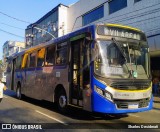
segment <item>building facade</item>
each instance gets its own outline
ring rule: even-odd
[[[147,36],[150,49],[151,61],[151,65],[153,76],[160,76],[160,39],[160,27],[159,23],[160,17],[160,0],[79,0],[79,1],[71,5],[66,6],[61,4],[56,7],[32,25],[28,26],[26,30],[26,38],[28,46],[32,45],[36,45],[43,42],[50,40],[54,37],[48,34],[50,33],[57,37],[59,37],[63,35],[88,25],[95,23],[115,23],[127,25],[139,28],[140,29],[145,32]],[[40,28],[44,29],[49,32],[42,33],[38,34],[38,30],[34,29],[34,25],[40,26]],[[56,23],[55,26],[51,26],[53,31],[49,31],[49,23]]]
[[[25,48],[25,43],[24,42],[12,41],[6,41],[3,46],[3,63],[5,63],[6,57],[7,57],[15,53],[17,53],[24,50]]]
[[[70,32],[77,29],[90,24],[97,23],[115,23],[127,25],[139,28],[140,29],[146,33],[148,38],[151,54],[151,56],[155,56],[157,52],[159,54],[160,50],[160,35],[159,37],[160,31],[160,27],[159,23],[160,17],[160,9],[159,11],[160,5],[160,1],[158,0],[122,0],[124,1],[116,0],[98,0],[100,1],[94,0],[90,0],[84,1],[86,0],[80,0],[69,8],[68,9],[68,21],[70,21],[70,24],[66,26],[70,29],[68,31]],[[156,50],[156,51],[158,51],[153,53],[151,52]]]
[[[68,7],[64,5],[60,4],[54,8],[49,12],[41,18],[36,22],[27,26],[26,31],[25,29],[26,41],[26,48],[42,43],[46,42],[50,40],[63,35],[66,34],[67,16],[67,9]]]

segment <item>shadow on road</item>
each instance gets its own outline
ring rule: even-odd
[[[10,108],[12,109],[1,110],[0,113],[0,123],[20,123],[31,122],[31,119],[29,115],[32,113],[30,110],[27,110],[19,108]]]
[[[153,107],[153,109],[158,110],[160,110],[160,108],[157,108]]]
[[[40,107],[50,110],[57,113],[63,114],[65,116],[72,118],[72,119],[85,120],[91,121],[92,120],[111,120],[118,119],[126,117],[128,117],[128,115],[126,114],[117,114],[113,115],[109,114],[93,113],[85,111],[79,108],[71,107],[69,105],[68,110],[68,112],[66,114],[62,113],[59,112],[55,104],[51,102],[38,100],[34,99],[24,96],[23,95],[22,101],[29,102],[27,103],[33,104]],[[16,98],[16,93],[12,91],[8,90],[7,89],[4,93],[4,94],[14,98]]]

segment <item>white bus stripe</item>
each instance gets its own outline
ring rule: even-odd
[[[36,112],[45,116],[56,121],[65,125],[69,125],[67,124],[66,123],[55,118],[41,112],[37,110],[36,111]]]

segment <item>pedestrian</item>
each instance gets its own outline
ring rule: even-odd
[[[159,80],[156,76],[153,80],[153,91],[155,95],[156,93],[156,95],[160,92],[158,91],[159,89],[158,90],[159,84]]]
[[[3,97],[3,90],[6,90],[6,87],[2,82],[0,78],[0,103],[2,101]]]

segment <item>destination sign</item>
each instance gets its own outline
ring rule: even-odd
[[[144,34],[140,32],[134,30],[118,27],[112,27],[102,26],[98,26],[97,34],[98,33],[100,35],[112,36],[117,37],[128,38],[138,40],[146,41],[146,38]]]

